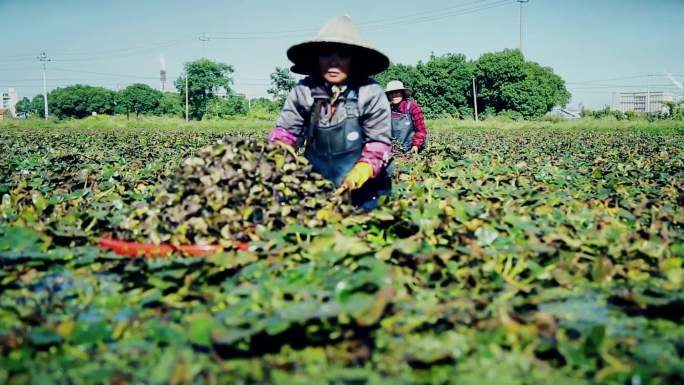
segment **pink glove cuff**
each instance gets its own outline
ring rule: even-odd
[[[297,137],[289,131],[283,128],[279,127],[274,127],[271,131],[269,135],[269,142],[279,141],[294,147],[296,147]]]
[[[370,164],[373,169],[373,177],[377,176],[389,160],[391,152],[391,146],[381,142],[370,142],[365,144],[361,157],[358,162],[364,162]]]

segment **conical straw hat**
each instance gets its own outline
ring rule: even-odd
[[[345,49],[352,51],[353,61],[352,67],[364,75],[372,75],[384,71],[389,65],[388,57],[363,39],[358,29],[352,22],[350,16],[341,16],[333,19],[324,25],[317,36],[313,38],[292,46],[287,51],[287,56],[294,64],[290,71],[305,75],[315,74],[318,70],[318,57],[320,53],[329,50],[331,46],[338,45]]]

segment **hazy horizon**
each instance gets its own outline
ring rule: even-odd
[[[159,72],[162,56],[167,66],[167,87],[171,89],[185,62],[204,57],[234,65],[234,91],[253,97],[267,96],[271,72],[278,66],[290,66],[284,52],[289,46],[315,34],[325,21],[339,14],[350,14],[369,41],[388,54],[393,62],[411,64],[427,60],[431,54],[462,53],[474,60],[483,53],[518,47],[519,5],[514,0],[434,1],[425,4],[406,1],[361,2],[356,0],[325,5],[309,0],[298,2],[298,6],[281,2],[263,1],[258,4],[242,0],[227,2],[204,2],[200,8],[181,1],[150,0],[140,4],[129,0],[112,2],[0,0],[0,22],[5,28],[7,38],[0,60],[0,89],[15,88],[20,96],[32,97],[42,91],[41,65],[36,57],[44,50],[50,59],[47,75],[49,89],[76,83],[96,85],[115,89],[141,81],[159,89]],[[684,82],[684,50],[675,43],[684,31],[684,0],[618,0],[588,1],[532,0],[525,5],[524,20],[525,29],[524,52],[528,59],[550,67],[565,80],[573,96],[570,106],[576,108],[579,103],[596,109],[609,103],[614,92],[652,90],[682,93],[665,75],[672,72],[675,82]]]

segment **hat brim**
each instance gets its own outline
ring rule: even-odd
[[[287,52],[287,56],[294,64],[291,68],[291,72],[304,75],[313,75],[318,73],[318,58],[321,52],[335,45],[339,45],[352,52],[352,68],[357,71],[366,76],[374,75],[383,71],[389,67],[389,58],[381,52],[371,47],[330,40],[315,40],[301,43],[290,47]]]
[[[397,91],[403,91],[404,95],[407,96],[411,96],[413,92],[411,89],[407,88],[398,88],[400,89],[388,90],[384,92],[387,94]]]

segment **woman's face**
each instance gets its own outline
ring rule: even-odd
[[[389,99],[392,104],[399,104],[403,99],[403,91],[393,91],[389,93]]]
[[[321,53],[319,57],[319,69],[324,79],[330,83],[336,85],[341,84],[348,80],[351,62],[351,55],[347,52],[337,49],[327,52]]]

